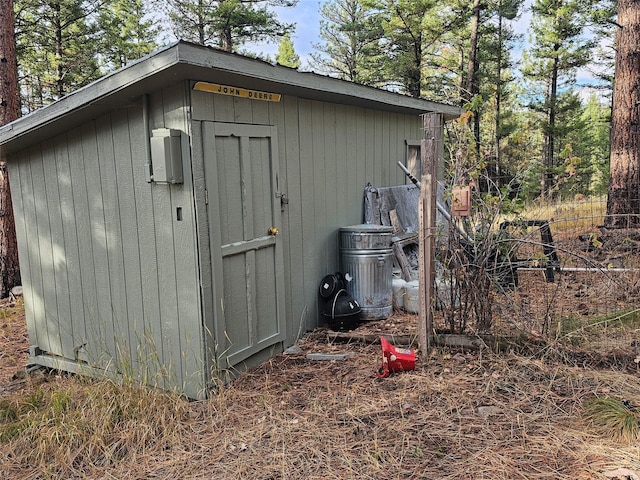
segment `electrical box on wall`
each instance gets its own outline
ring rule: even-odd
[[[183,183],[182,148],[182,131],[173,129],[162,128],[152,130],[152,135],[150,140],[151,152],[151,163],[152,175],[151,180],[156,183],[161,183],[178,184]]]

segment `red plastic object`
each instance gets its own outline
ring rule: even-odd
[[[380,378],[388,377],[391,372],[395,372],[410,371],[415,369],[416,357],[415,351],[396,347],[389,343],[385,337],[381,336],[380,340],[382,348],[382,362],[378,370],[377,375]]]

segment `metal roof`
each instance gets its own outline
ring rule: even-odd
[[[49,138],[117,107],[130,104],[143,94],[186,80],[202,81],[239,86],[311,99],[407,114],[442,113],[447,120],[458,117],[461,111],[458,107],[402,95],[309,72],[302,72],[283,66],[270,64],[264,61],[185,42],[180,41],[146,56],[71,93],[59,100],[14,121],[0,128],[0,148],[6,153],[19,150],[30,144]]]

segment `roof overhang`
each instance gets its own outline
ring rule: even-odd
[[[251,58],[181,41],[153,53],[74,92],[53,103],[0,128],[0,148],[3,154],[8,154],[61,133],[115,108],[125,106],[137,101],[142,95],[185,80],[201,81],[243,87],[250,85],[253,89],[317,100],[407,114],[441,113],[446,120],[457,118],[461,112],[460,108],[436,102],[418,99],[309,72],[303,72]]]

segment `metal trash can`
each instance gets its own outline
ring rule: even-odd
[[[361,304],[361,320],[373,320],[389,318],[393,311],[392,270],[393,266],[392,239],[393,228],[388,226],[362,224],[340,228],[340,245],[342,272],[347,280],[346,287],[349,294]]]

